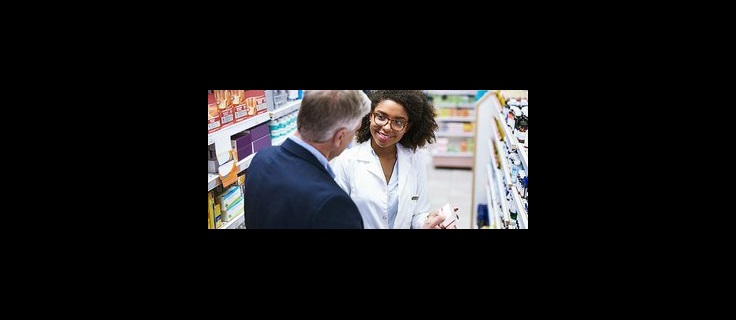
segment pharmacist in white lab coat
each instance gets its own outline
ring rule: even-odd
[[[416,151],[435,140],[434,131],[438,128],[435,118],[435,110],[421,91],[397,90],[383,91],[371,91],[371,111],[362,121],[361,127],[355,135],[358,144],[346,150],[331,162],[337,184],[349,194],[359,209],[366,229],[397,229],[442,228],[440,223],[445,219],[434,212],[430,213],[427,176],[426,157]]]

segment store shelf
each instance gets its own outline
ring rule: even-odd
[[[494,164],[494,168],[495,170],[496,166],[498,163],[496,152],[494,150],[494,144],[490,138],[488,141],[489,151],[491,162],[492,163]]]
[[[501,169],[505,178],[506,183],[511,183],[511,182],[508,164],[506,160],[507,160],[505,156],[501,155],[500,157]],[[501,143],[497,136],[494,136],[494,140],[498,147],[501,148]],[[499,153],[504,154],[503,150],[502,149]]]
[[[235,123],[220,129],[220,130],[210,134],[208,134],[208,145],[213,144],[215,140],[224,138],[228,141],[232,135],[233,135],[268,121],[271,119],[269,113],[263,113],[252,118],[239,122]]]
[[[238,170],[239,173],[248,168],[255,154],[251,154],[244,159],[237,162]],[[209,173],[208,186],[208,191],[212,190],[213,189],[217,186],[221,184],[221,180],[220,180],[218,175],[216,174]]]
[[[475,118],[470,116],[466,116],[468,117],[438,117],[437,116],[436,121],[441,121],[448,122],[452,121],[457,122],[471,122],[475,121]]]
[[[510,150],[514,149],[518,143],[517,139],[513,135],[511,130],[506,124],[500,116],[496,118],[499,120],[500,124],[500,129],[501,133],[504,137],[504,142]],[[495,126],[498,128],[499,126]]]
[[[237,164],[239,169],[239,173],[243,171],[248,168],[251,162],[255,155],[255,153],[248,156],[244,159],[239,161]]]
[[[464,103],[460,104],[452,103],[438,103],[433,106],[438,109],[452,109],[459,108],[464,109],[462,108],[470,109],[474,109],[476,104],[472,103]]]
[[[219,228],[217,229],[237,229],[238,226],[244,223],[244,218],[245,214],[241,212],[236,218],[225,223]]]
[[[215,174],[209,173],[208,176],[208,191],[212,190],[213,189],[218,185],[220,184],[219,176]]]
[[[494,220],[492,210],[493,206],[493,202],[491,198],[491,193],[489,185],[486,185],[486,195],[488,198],[488,219],[489,227],[493,228],[494,226],[495,218]]]
[[[437,132],[435,133],[436,137],[474,137],[474,133],[472,132],[453,133],[443,132]]]
[[[499,193],[499,197],[498,201],[500,204],[502,211],[500,215],[499,213],[499,217],[503,216],[503,220],[506,221],[510,221],[510,214],[508,205],[506,201],[506,190],[504,185],[500,179],[496,179],[497,184]]]
[[[512,196],[517,208],[517,212],[518,222],[521,223],[520,228],[524,229],[528,229],[528,216],[525,208],[523,205],[519,191],[514,185],[511,190]]]
[[[434,156],[432,160],[435,167],[440,167],[463,168],[473,168],[473,157],[452,157],[438,156]]]
[[[519,143],[518,145],[517,143],[517,153],[519,153],[522,164],[525,171],[528,177],[528,150],[525,149],[527,148],[524,148],[523,144]]]
[[[471,152],[454,152],[444,153],[439,152],[431,154],[434,157],[459,157],[463,158],[468,157],[473,157],[473,153]]]
[[[425,90],[425,92],[431,95],[471,95],[475,96],[477,94],[477,90]]]
[[[271,112],[270,113],[270,119],[277,119],[299,109],[302,100],[300,99],[301,100],[296,100],[287,102],[285,105]]]
[[[495,192],[492,192],[492,186],[497,183],[494,181],[493,176],[493,169],[490,164],[487,164],[488,179],[488,183],[489,191],[490,195],[488,200],[489,202],[489,206],[490,208],[492,204],[495,209],[495,207],[498,201],[497,200],[495,196]]]

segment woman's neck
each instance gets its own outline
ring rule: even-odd
[[[391,158],[395,157],[397,152],[397,148],[396,144],[394,144],[388,147],[384,148],[383,148],[379,146],[371,139],[371,146],[373,150],[379,158]]]

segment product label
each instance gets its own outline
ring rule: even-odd
[[[235,118],[237,119],[244,118],[247,114],[247,110],[243,108],[244,109],[235,112]]]
[[[220,127],[220,122],[218,121],[214,121],[216,122],[212,122],[208,124],[208,131],[216,128]]]
[[[224,123],[228,123],[233,121],[233,116],[231,113],[230,115],[224,116],[222,118],[222,122]]]

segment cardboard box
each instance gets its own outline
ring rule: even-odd
[[[248,112],[246,104],[245,90],[231,90],[231,96],[233,108],[234,116],[234,121],[239,122],[244,120],[248,118]]]
[[[215,99],[214,93],[209,92],[208,95],[208,134],[218,131],[221,127],[220,115],[216,104]]]
[[[255,153],[267,147],[273,146],[272,145],[272,143],[270,135],[266,135],[254,141],[253,142],[253,152]]]
[[[214,90],[215,102],[217,105],[220,117],[221,127],[224,127],[234,123],[234,110],[233,110],[231,94],[230,90]]]
[[[252,139],[252,135],[250,131],[246,130],[247,131],[242,132],[231,137],[231,145],[233,150],[236,150],[236,153],[238,161],[244,159],[248,156],[253,153]]]
[[[266,102],[266,95],[265,90],[244,90],[245,101],[245,105],[247,109],[247,118],[250,118],[260,114],[266,113],[268,110],[268,105]]]

